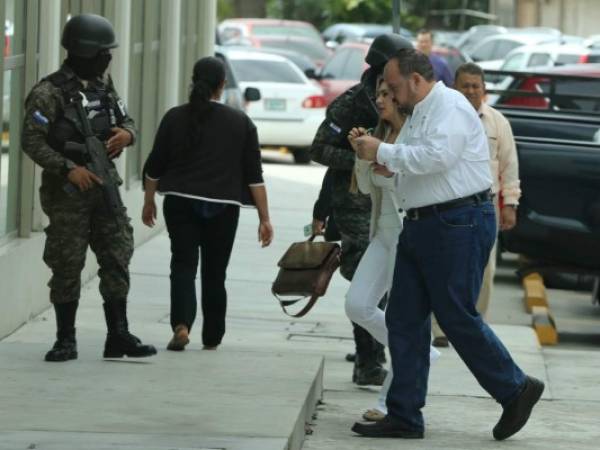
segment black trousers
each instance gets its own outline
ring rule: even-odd
[[[201,265],[201,303],[203,316],[202,339],[205,346],[215,346],[220,344],[225,332],[225,320],[227,301],[227,295],[225,287],[226,272],[234,242],[239,218],[239,206],[225,204],[221,210],[206,211],[206,203],[198,200],[177,196],[167,195],[164,202],[163,211],[171,243],[171,272],[170,276],[171,292],[171,312],[170,321],[173,329],[181,323],[191,329],[196,316],[197,306],[195,281],[200,259]]]

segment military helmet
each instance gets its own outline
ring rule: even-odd
[[[393,34],[383,34],[376,37],[370,46],[367,54],[365,58],[366,63],[373,67],[379,67],[386,63],[399,49],[413,49],[411,42],[397,34]]]
[[[105,18],[101,16],[93,14],[82,14],[73,17],[67,22],[63,30],[61,44],[68,52],[76,56],[87,58],[91,58],[97,55],[99,51],[114,48],[118,46],[112,24]]]

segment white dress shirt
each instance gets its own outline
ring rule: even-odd
[[[441,203],[468,196],[491,188],[493,182],[490,169],[490,156],[485,131],[476,111],[460,92],[447,88],[442,82],[437,82],[427,96],[414,107],[413,113],[404,125],[396,144],[380,144],[377,154],[377,161],[398,174],[396,178],[396,194],[398,206],[404,210]]]

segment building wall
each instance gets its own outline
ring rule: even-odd
[[[141,186],[141,167],[151,147],[157,124],[165,111],[185,99],[194,61],[200,57],[212,53],[216,23],[216,0],[0,0],[0,23],[6,23],[4,57],[0,59],[0,114],[3,118],[2,148],[0,163],[0,339],[49,306],[47,284],[50,274],[42,260],[45,237],[43,231],[48,221],[41,210],[37,193],[40,183],[41,170],[20,150],[20,133],[25,95],[40,78],[58,68],[65,54],[60,45],[60,33],[68,17],[84,12],[104,15],[113,23],[120,46],[114,53],[110,71],[118,91],[127,104],[131,115],[136,121],[140,134],[136,145],[126,150],[117,163],[124,182],[121,192],[134,226],[135,242],[139,245],[162,229],[162,224],[150,230],[140,220],[143,197]],[[89,254],[81,281],[86,281],[95,275],[97,268],[93,255]]]
[[[567,34],[577,35],[586,37],[593,34],[598,34],[597,15],[600,11],[600,2],[597,0],[515,0],[516,26],[544,26],[556,28]]]
[[[516,17],[515,12],[515,0],[490,0],[490,12],[497,16],[497,24],[502,26],[509,27],[515,26],[515,21]]]

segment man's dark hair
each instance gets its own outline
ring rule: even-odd
[[[455,75],[455,80],[458,80],[459,76],[464,73],[470,75],[476,75],[481,77],[482,84],[485,86],[485,75],[483,69],[478,65],[472,62],[468,62],[461,65],[457,68]]]
[[[423,77],[428,82],[434,81],[434,71],[428,56],[414,49],[400,49],[393,57],[402,76],[408,78],[413,73],[417,73]]]
[[[417,36],[420,35],[425,34],[429,34],[432,40],[434,39],[434,35],[432,31],[430,29],[424,28],[418,29]]]

